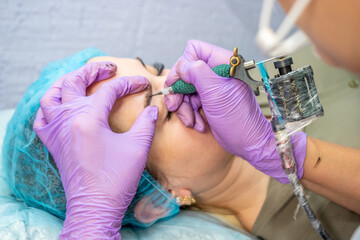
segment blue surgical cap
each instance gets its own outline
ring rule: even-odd
[[[16,108],[15,112],[7,126],[7,130],[3,145],[3,166],[6,176],[6,180],[16,197],[24,201],[29,206],[42,209],[62,219],[65,219],[66,209],[66,202],[65,193],[63,188],[58,170],[51,155],[33,130],[33,123],[37,112],[39,108],[39,102],[41,98],[52,84],[62,76],[83,66],[90,59],[97,56],[108,56],[105,53],[95,48],[89,48],[64,59],[49,63],[42,71],[39,79],[30,86]],[[171,217],[179,212],[179,206],[171,194],[167,191],[145,170],[142,175],[136,194],[127,211],[122,223],[123,226],[129,224],[133,226],[144,227],[148,227],[158,220],[163,220]]]

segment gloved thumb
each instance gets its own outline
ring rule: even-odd
[[[222,86],[226,81],[232,78],[224,78],[216,74],[211,68],[208,64],[201,60],[196,61],[187,61],[180,65],[177,70],[177,74],[186,82],[190,83],[194,85],[198,93],[200,93],[205,89],[213,88],[215,86]]]
[[[128,132],[136,142],[136,144],[140,145],[142,147],[148,152],[151,146],[154,135],[155,130],[155,126],[158,116],[158,108],[155,106],[150,106],[146,108],[145,108],[138,117],[132,127]]]
[[[95,92],[93,96],[96,101],[94,101],[93,106],[96,109],[103,112],[102,119],[103,121],[107,121],[110,112],[116,99],[124,96],[130,94],[136,93],[142,91],[148,87],[149,81],[145,77],[139,76],[126,76],[128,77],[123,77],[115,79],[112,81],[104,84]]]

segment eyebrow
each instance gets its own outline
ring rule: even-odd
[[[140,61],[140,62],[146,69],[146,65],[140,57],[139,57],[134,58],[139,61]]]
[[[153,66],[157,71],[157,76],[160,76],[163,71],[165,67],[164,64],[157,62],[156,61],[153,65]],[[140,61],[141,64],[149,71],[146,66],[146,65],[143,60],[139,57],[134,58],[139,61]]]
[[[150,83],[148,87],[146,90],[145,98],[144,107],[146,107],[150,105],[151,104],[152,96],[152,86]],[[142,59],[139,57],[134,58],[137,59],[146,69],[146,66]]]
[[[146,90],[145,98],[144,107],[146,107],[150,105],[151,104],[152,96],[152,87],[150,83],[148,87]]]

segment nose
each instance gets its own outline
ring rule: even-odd
[[[152,93],[154,94],[158,92],[163,89],[166,77],[160,76],[156,76],[158,77],[155,77],[151,79],[149,79],[150,83],[152,87]]]
[[[170,69],[163,69],[160,76],[155,76],[151,79],[150,80],[151,85],[152,83],[153,93],[157,93],[158,92],[164,88],[165,81],[170,71]]]
[[[156,93],[158,92],[164,88],[165,81],[169,71],[166,69],[164,69],[161,76],[155,76],[150,79],[149,80],[152,87],[152,91],[154,95]],[[156,96],[152,97],[151,102],[151,104],[157,106],[159,109],[159,119],[165,119],[167,115],[168,111],[166,107],[165,102],[164,96],[160,95],[162,96]]]

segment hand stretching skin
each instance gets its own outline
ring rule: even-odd
[[[67,206],[66,219],[59,239],[104,238],[121,239],[119,232],[124,215],[136,191],[140,178],[145,166],[149,150],[151,145],[158,113],[157,107],[148,107],[140,115],[130,131],[122,134],[118,134],[111,131],[108,124],[108,116],[113,104],[117,98],[143,90],[149,85],[148,80],[143,77],[123,77],[105,84],[94,94],[90,96],[85,96],[86,89],[92,82],[102,80],[113,76],[117,69],[116,65],[109,62],[98,62],[88,64],[79,69],[60,78],[46,93],[40,101],[40,108],[34,123],[34,130],[52,155],[59,170],[67,200]]]
[[[212,131],[217,140],[225,150],[246,160],[259,170],[283,183],[287,183],[288,179],[283,171],[280,157],[276,149],[276,141],[270,124],[261,112],[260,108],[250,87],[245,83],[239,80],[232,78],[223,78],[214,73],[211,68],[221,64],[229,64],[230,57],[232,56],[232,52],[204,42],[191,40],[187,43],[184,55],[180,57],[171,70],[165,83],[165,87],[170,86],[180,78],[186,82],[194,84],[198,94],[184,97],[180,94],[169,95],[165,96],[165,100],[167,107],[170,111],[177,111],[177,115],[186,126],[193,127],[200,132],[204,131],[204,121],[198,111],[201,106]],[[306,135],[302,131],[292,136],[291,138],[294,149],[294,153],[298,168],[297,174],[300,179],[303,174],[303,164],[306,152]]]

